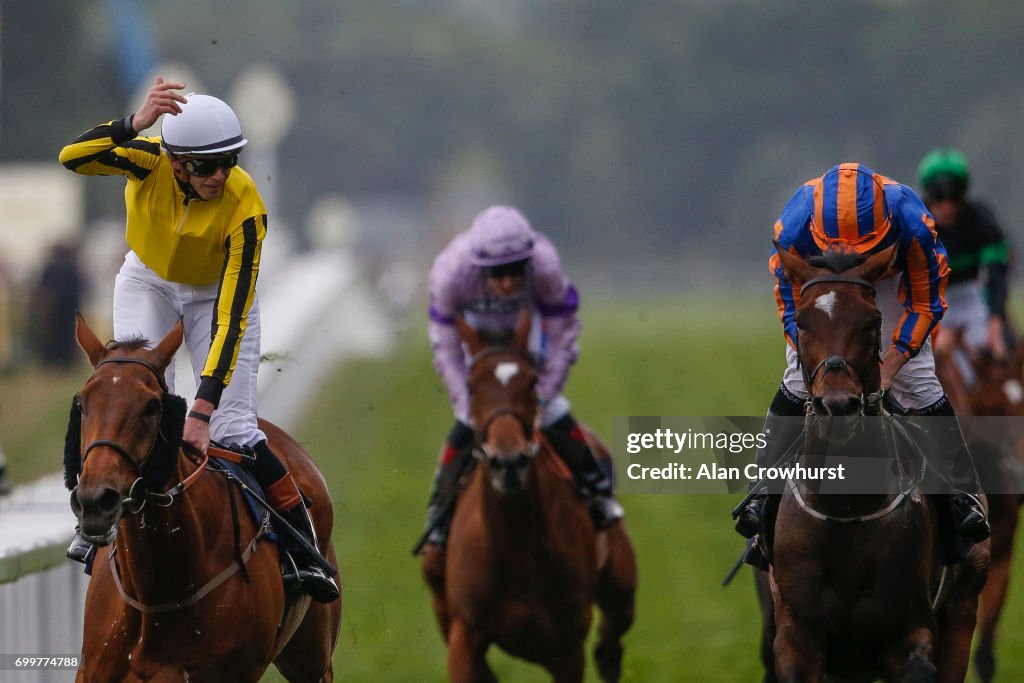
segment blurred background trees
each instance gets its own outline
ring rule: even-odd
[[[724,258],[747,266],[764,261],[773,220],[797,184],[840,161],[857,160],[913,186],[916,163],[934,145],[959,145],[974,165],[977,193],[990,200],[1009,223],[1024,211],[1024,196],[1013,191],[1024,170],[1019,122],[1024,119],[1024,44],[1020,40],[1024,6],[1013,2],[946,3],[921,0],[844,2],[711,0],[561,0],[343,2],[151,3],[143,0],[43,0],[3,4],[0,159],[53,161],[60,146],[84,128],[126,113],[147,59],[172,59],[187,64],[213,93],[227,93],[238,74],[252,64],[273,64],[294,89],[299,117],[280,148],[280,223],[289,224],[302,240],[306,213],[322,195],[339,192],[364,206],[398,205],[416,222],[388,230],[380,248],[404,242],[424,258],[486,202],[514,201],[562,246],[567,259],[611,270],[622,264],[676,264],[681,278],[664,287],[687,285],[689,268],[709,277],[730,271],[718,265]],[[119,185],[89,186],[89,219],[121,216]]]

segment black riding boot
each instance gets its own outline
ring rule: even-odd
[[[612,481],[609,475],[603,470],[586,442],[582,432],[573,417],[568,414],[542,431],[544,435],[567,465],[581,491],[588,498],[591,517],[597,530],[603,530],[611,527],[623,518],[624,511],[621,505],[614,497]]]
[[[436,468],[429,498],[426,521],[426,543],[445,547],[451,523],[458,483],[472,457],[474,434],[472,428],[457,420],[447,438],[442,456]]]
[[[288,531],[278,528],[277,531],[286,551],[283,563],[283,579],[286,590],[306,592],[314,600],[321,603],[332,602],[340,597],[340,591],[335,581],[316,560],[311,551],[302,544]],[[320,554],[311,519],[300,496],[300,502],[291,508],[279,514]]]
[[[786,455],[799,437],[803,429],[804,405],[780,386],[766,416],[763,430],[766,446],[757,450],[755,456],[755,463],[759,468],[775,466]],[[761,532],[763,511],[766,499],[766,492],[760,491],[749,499],[745,506],[733,514],[737,519],[735,530],[748,539]],[[758,482],[750,482],[748,490],[753,490]]]
[[[279,515],[319,554],[316,537],[300,491],[283,465],[264,440],[252,446],[256,456],[255,463],[251,466],[254,476],[266,494],[268,502]],[[279,539],[279,543],[284,552],[282,571],[286,590],[305,592],[318,602],[325,603],[338,599],[340,591],[334,579],[328,575],[309,547],[296,539],[293,532],[274,518],[273,523]]]
[[[980,497],[981,490],[974,464],[954,411],[946,396],[913,420],[926,432],[931,441],[929,463],[952,489],[949,501],[956,530],[961,536],[975,543],[981,542],[990,536],[991,530]]]

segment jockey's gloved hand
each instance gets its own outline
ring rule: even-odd
[[[891,346],[887,350],[883,358],[880,371],[881,377],[880,388],[886,392],[890,389],[893,379],[902,367],[908,362],[909,358],[900,350],[896,346]]]

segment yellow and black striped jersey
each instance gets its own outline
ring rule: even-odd
[[[197,396],[218,403],[222,389],[231,380],[247,318],[254,296],[262,245],[267,226],[266,209],[252,178],[238,166],[231,171],[218,198],[201,201],[186,184],[178,182],[158,137],[137,138],[128,118],[94,127],[63,148],[58,159],[67,169],[86,175],[126,175],[127,244],[147,267],[168,281],[194,285],[219,284],[211,345]]]

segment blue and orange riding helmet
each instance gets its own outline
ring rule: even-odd
[[[892,218],[885,196],[884,185],[893,181],[858,163],[842,163],[832,168],[821,177],[808,181],[807,185],[814,188],[814,207],[809,230],[820,249],[840,249],[866,253],[875,248],[885,237],[891,228]]]

